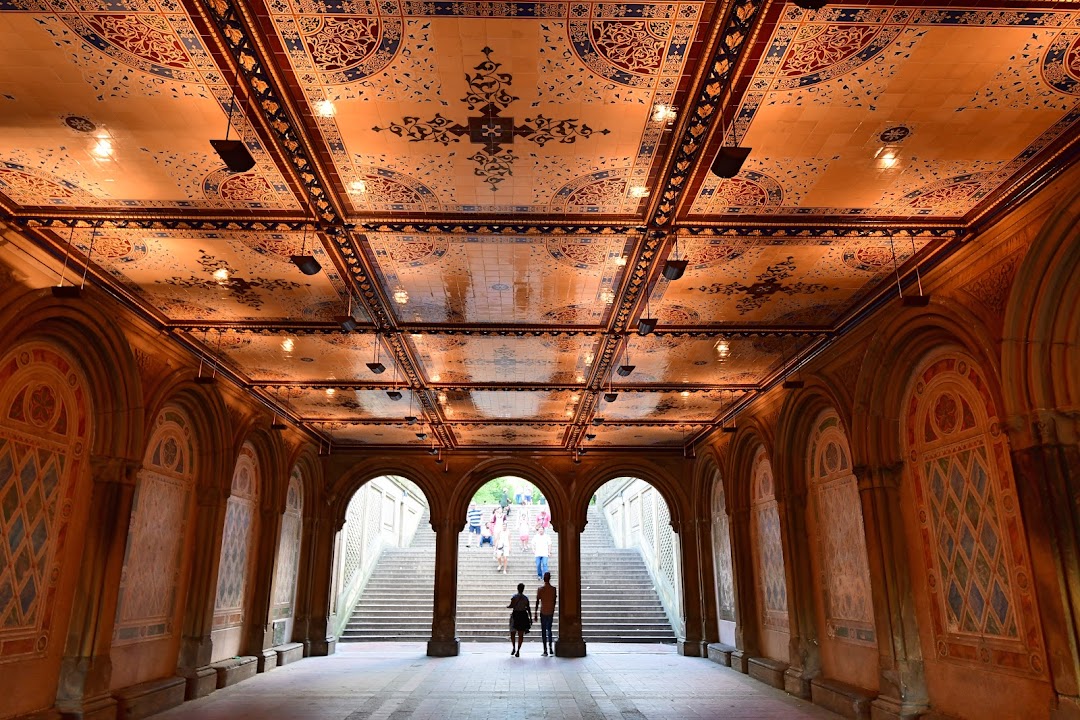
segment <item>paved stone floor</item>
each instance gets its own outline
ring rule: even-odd
[[[538,643],[527,644],[519,659],[509,656],[509,644],[477,643],[463,645],[460,656],[452,658],[427,658],[422,643],[362,643],[339,645],[335,656],[304,659],[155,716],[155,720],[196,719],[200,720],[387,719],[526,720],[530,718],[561,718],[591,720],[714,718],[835,719],[835,715],[705,659],[679,656],[673,646],[590,644],[586,659],[543,658]]]

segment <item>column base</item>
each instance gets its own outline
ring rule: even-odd
[[[1059,695],[1057,697],[1057,707],[1051,711],[1051,720],[1080,720],[1080,698],[1073,696]]]
[[[708,652],[707,643],[699,641],[677,640],[677,647],[679,654],[688,657],[708,657]]]
[[[790,694],[805,700],[811,700],[811,677],[805,673],[803,669],[799,668],[788,668],[784,674],[784,690]]]
[[[905,703],[895,698],[878,696],[870,704],[870,714],[871,720],[913,720],[920,717],[928,710],[928,706],[924,704],[917,705]]]
[[[309,657],[314,656],[326,656],[334,654],[336,650],[337,638],[333,636],[329,636],[323,639],[318,639],[305,641],[305,656]]]
[[[555,655],[558,657],[573,658],[586,657],[586,643],[582,640],[576,641],[560,640],[555,641]]]
[[[84,700],[78,707],[60,710],[60,716],[66,720],[114,720],[117,716],[117,701],[110,695]]]
[[[191,670],[185,669],[180,673],[186,680],[185,700],[191,700],[207,696],[217,689],[217,672],[213,667],[205,666]]]
[[[269,672],[277,667],[278,658],[276,650],[271,647],[262,651],[257,657],[257,673]]]
[[[429,640],[427,644],[427,656],[432,657],[457,657],[460,653],[460,641],[456,638],[452,640]]]
[[[749,674],[749,663],[750,655],[743,650],[737,649],[731,653],[730,657],[731,667],[736,670],[744,674]]]
[[[712,643],[707,646],[707,658],[712,661],[727,667],[732,667],[732,653],[736,650],[732,646],[721,643]]]

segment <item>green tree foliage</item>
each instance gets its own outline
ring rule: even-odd
[[[481,505],[497,505],[504,491],[513,504],[518,487],[531,488],[533,505],[538,504],[541,494],[537,488],[529,483],[524,483],[520,478],[500,477],[487,482],[474,494],[473,501]]]

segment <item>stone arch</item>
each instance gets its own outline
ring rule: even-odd
[[[770,455],[773,446],[771,434],[755,416],[742,418],[729,451],[726,477],[728,478],[726,489],[729,512],[739,509],[747,509],[750,505],[750,478],[755,454],[759,445],[763,446]]]
[[[223,495],[227,491],[230,474],[235,458],[233,447],[228,440],[231,435],[227,409],[216,386],[197,385],[186,378],[173,384],[165,384],[160,391],[148,398],[146,415],[148,423],[144,436],[148,437],[152,434],[154,423],[166,407],[175,407],[189,418],[193,441],[197,449],[195,457],[195,473],[196,487],[219,489]]]
[[[734,566],[734,556],[731,539],[731,522],[724,479],[715,458],[707,456],[703,464],[702,472],[704,477],[711,477],[702,485],[711,489],[709,503],[701,506],[711,508],[710,525],[712,545],[713,568],[716,588],[715,590],[719,633],[721,642],[731,645],[735,645],[735,625],[737,621]]]
[[[431,525],[433,529],[437,528],[438,499],[442,497],[439,487],[440,478],[421,464],[405,461],[393,462],[381,459],[374,461],[360,463],[349,468],[340,478],[329,497],[330,511],[336,528],[340,530],[345,522],[349,504],[356,492],[373,479],[384,476],[396,476],[405,478],[417,486],[424,495],[431,512]]]
[[[1008,442],[1001,425],[1001,403],[991,378],[973,355],[955,347],[925,352],[903,385],[900,443],[905,457],[902,500],[920,635],[932,704],[944,712],[980,715],[1024,715],[1024,709],[1049,702],[1050,687],[1030,555],[1017,500]],[[996,692],[957,691],[973,668],[994,673]]]
[[[86,528],[90,495],[91,455],[95,432],[93,399],[88,381],[75,357],[56,345],[39,339],[19,343],[0,356],[0,492],[5,509],[0,518],[0,531],[4,540],[0,548],[0,662],[4,672],[4,687],[10,690],[8,710],[25,714],[51,706],[56,696],[57,685],[41,682],[41,678],[58,678],[79,570],[80,542]]]
[[[547,501],[552,529],[557,533],[565,528],[567,502],[563,488],[552,472],[541,464],[528,462],[512,458],[496,458],[480,462],[470,468],[462,475],[451,496],[447,509],[447,517],[452,527],[460,529],[465,527],[468,506],[475,493],[486,483],[495,478],[505,476],[517,476],[529,481],[540,489]]]
[[[856,389],[851,426],[861,430],[849,436],[854,456],[863,463],[876,467],[893,465],[903,461],[899,429],[903,395],[911,371],[930,350],[942,347],[959,346],[974,357],[980,366],[990,368],[994,377],[999,377],[996,359],[986,351],[993,343],[982,324],[973,316],[963,314],[958,307],[932,306],[921,310],[905,309],[880,328],[868,347]],[[998,392],[995,382],[993,392]]]
[[[749,478],[750,537],[755,583],[758,632],[762,652],[771,658],[787,662],[790,628],[786,561],[782,539],[781,521],[775,476],[770,457],[764,444],[759,443],[751,460]]]
[[[1009,416],[1046,409],[1074,409],[1080,406],[1080,348],[1077,341],[1080,336],[1080,191],[1074,191],[1046,222],[1026,254],[1012,283],[1004,318],[1002,364],[1005,411]]]
[[[112,688],[120,688],[170,675],[175,671],[180,643],[180,631],[187,594],[196,506],[195,493],[201,451],[192,419],[180,404],[166,404],[157,414],[147,434],[149,439],[140,469],[137,473],[118,594],[116,616],[112,639]]]
[[[135,358],[125,336],[112,319],[115,313],[101,307],[91,294],[77,302],[58,300],[42,293],[25,293],[5,309],[12,321],[0,330],[0,348],[13,348],[22,343],[38,340],[62,349],[75,361],[86,380],[86,387],[94,413],[91,452],[94,457],[133,461],[141,457],[144,435],[143,393]]]
[[[281,516],[271,589],[269,619],[273,626],[274,644],[281,644],[291,640],[296,601],[303,532],[305,486],[303,465],[296,463],[290,472]],[[274,512],[280,510],[275,507]]]
[[[667,505],[672,529],[678,534],[681,530],[684,519],[693,516],[687,514],[685,507],[686,495],[675,478],[661,468],[650,464],[614,458],[611,463],[606,463],[594,470],[582,480],[579,491],[574,500],[574,508],[583,522],[591,499],[601,487],[611,480],[622,477],[631,477],[643,480],[655,489]]]

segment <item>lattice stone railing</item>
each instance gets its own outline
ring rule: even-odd
[[[407,547],[411,542],[420,521],[425,515],[427,504],[422,492],[409,480],[395,476],[382,476],[368,482],[357,491],[351,500],[346,513],[346,521],[338,536],[334,585],[334,633],[338,636],[347,622],[351,611],[371,576],[385,547]]]
[[[678,535],[672,530],[669,510],[665,501],[651,485],[640,479],[623,477],[609,481],[597,493],[597,502],[617,547],[638,549],[649,572],[666,613],[679,638],[685,635],[682,615],[680,565]]]

